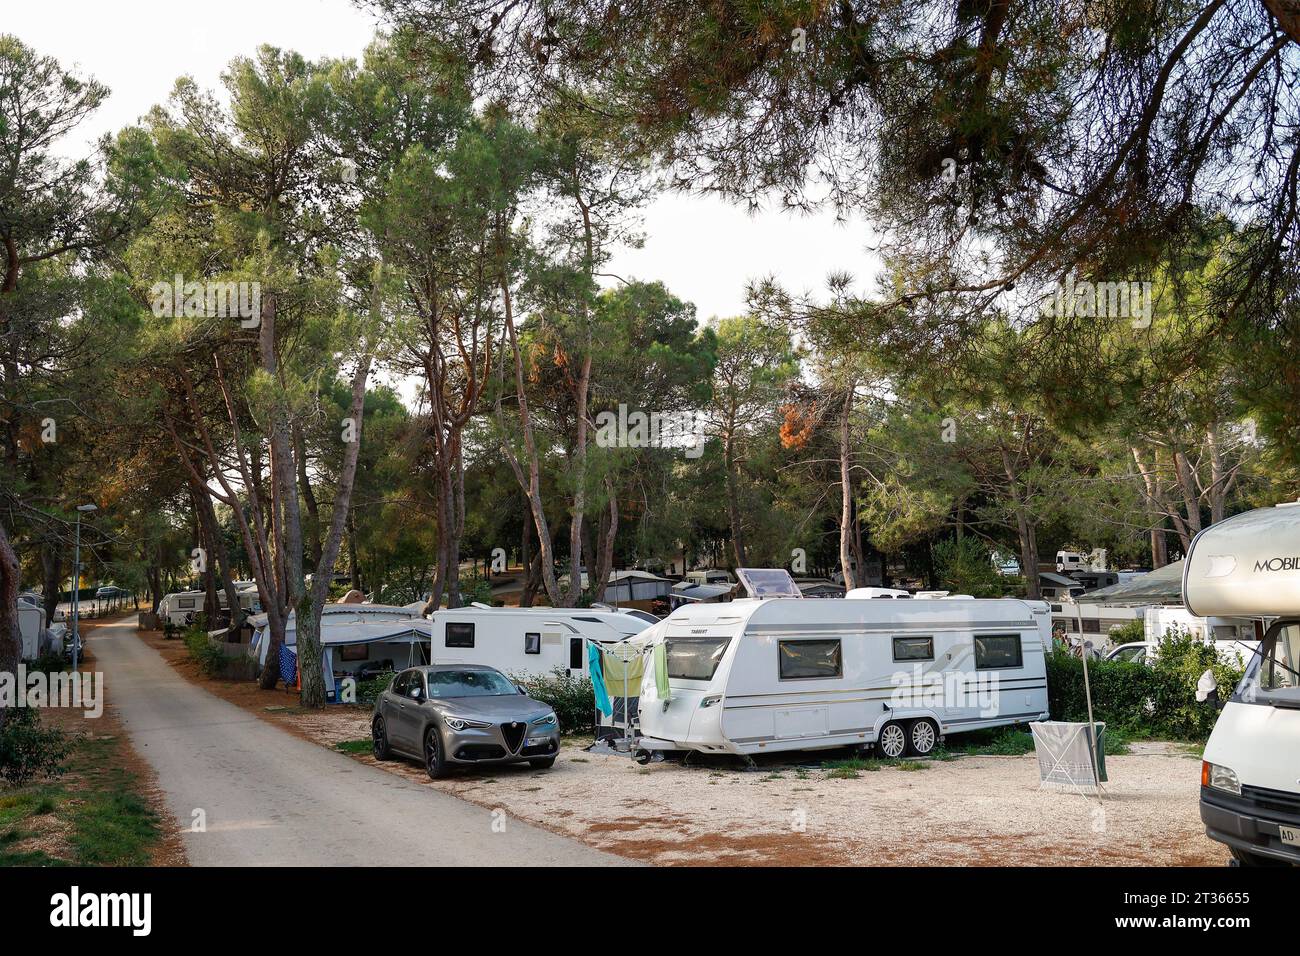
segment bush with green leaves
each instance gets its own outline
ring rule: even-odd
[[[184,639],[190,659],[196,662],[201,672],[206,676],[211,677],[219,675],[225,670],[226,658],[221,649],[212,642],[207,633],[200,625],[194,624],[185,632]]]
[[[1116,646],[1131,643],[1142,642],[1146,640],[1145,631],[1145,622],[1139,618],[1110,628],[1108,636],[1110,642]]]
[[[396,672],[389,671],[358,682],[356,687],[357,693],[357,705],[372,709],[379,695],[388,688],[396,676]]]
[[[0,735],[0,777],[12,786],[19,787],[38,777],[47,778],[58,776],[64,772],[64,763],[70,752],[72,741],[64,731],[53,727],[42,727],[38,711],[28,707],[8,708]]]
[[[557,716],[561,729],[567,733],[592,730],[594,726],[594,695],[592,682],[588,676],[576,677],[563,668],[557,668],[548,675],[538,676],[514,677],[515,682],[524,688],[528,696],[552,706]]]
[[[975,538],[967,537],[942,540],[933,547],[933,555],[937,577],[942,587],[957,593],[969,594],[977,598],[997,598],[1006,593],[1007,581],[992,564],[987,545]]]
[[[1197,682],[1206,669],[1212,670],[1225,695],[1241,680],[1242,668],[1222,662],[1212,645],[1179,630],[1170,630],[1160,644],[1154,665],[1124,661],[1091,660],[1087,666],[1095,720],[1104,721],[1131,738],[1157,738],[1179,740],[1202,740],[1208,737],[1219,715],[1213,703],[1196,701]],[[1056,651],[1046,655],[1050,713],[1054,720],[1087,721],[1087,713],[1082,660],[1064,652]]]

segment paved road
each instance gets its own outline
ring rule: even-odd
[[[134,634],[134,620],[99,627],[86,638],[106,681],[108,696],[138,752],[153,766],[170,807],[185,832],[183,838],[190,863],[203,866],[344,865],[601,865],[627,862],[568,839],[508,818],[503,832],[494,832],[492,811],[434,791],[300,739],[185,680]],[[196,808],[206,812],[206,833],[188,832]]]

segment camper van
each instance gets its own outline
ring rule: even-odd
[[[1184,564],[1183,595],[1188,612],[1199,617],[1272,618],[1242,678],[1225,704],[1203,753],[1199,810],[1209,838],[1225,844],[1238,865],[1300,864],[1300,556],[1300,506],[1300,502],[1246,512],[1206,528],[1194,538]],[[1203,674],[1197,698],[1219,698],[1212,671]]]
[[[890,599],[802,600],[792,581],[789,594],[737,600],[727,604],[685,605],[637,639],[665,660],[669,694],[661,698],[652,667],[647,667],[640,698],[640,746],[645,751],[695,751],[746,756],[758,753],[873,745],[878,753],[889,758],[929,754],[946,734],[1047,718],[1048,706],[1043,633],[1046,614],[1022,601],[1003,599]],[[779,575],[779,570],[742,569],[737,575]]]
[[[688,571],[684,577],[685,581],[697,585],[729,585],[734,584],[734,579],[728,571],[717,569],[708,569],[706,570],[696,570]]]
[[[561,669],[575,676],[585,675],[587,667],[584,640],[602,643],[621,641],[644,631],[651,622],[645,614],[611,609],[587,609],[490,607],[479,603],[462,608],[437,610],[431,615],[433,642],[432,649],[433,663],[472,663],[492,666],[512,676],[544,676]]]

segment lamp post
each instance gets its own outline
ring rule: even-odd
[[[79,623],[79,602],[80,580],[80,526],[82,514],[97,511],[97,506],[92,503],[77,506],[74,560],[74,569],[72,602],[73,620],[72,626],[73,638],[73,658],[72,665],[74,674],[78,669],[80,644]]]

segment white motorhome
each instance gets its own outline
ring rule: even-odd
[[[790,598],[744,599],[721,605],[686,605],[636,639],[665,660],[670,694],[664,699],[658,692],[653,667],[647,667],[640,698],[640,746],[646,751],[688,750],[741,755],[873,744],[886,757],[929,754],[945,734],[1047,718],[1048,704],[1042,629],[1046,614],[1022,601],[1003,599],[854,599],[835,601],[800,600],[792,582]],[[777,575],[784,572],[747,569],[740,575]]]
[[[431,614],[433,663],[485,663],[513,676],[543,676],[562,669],[575,676],[582,676],[587,670],[584,640],[606,643],[625,640],[645,630],[654,620],[651,616],[612,609],[489,607],[481,603],[455,609],[440,609]]]
[[[1194,538],[1184,565],[1183,598],[1189,612],[1200,617],[1274,617],[1243,677],[1225,704],[1204,751],[1201,778],[1200,814],[1209,838],[1225,844],[1239,865],[1300,864],[1300,506],[1299,502],[1246,512],[1206,528]],[[1197,697],[1218,696],[1212,672],[1206,671]]]
[[[735,580],[728,571],[719,569],[702,569],[689,571],[684,576],[685,581],[698,585],[727,585],[734,584]]]

